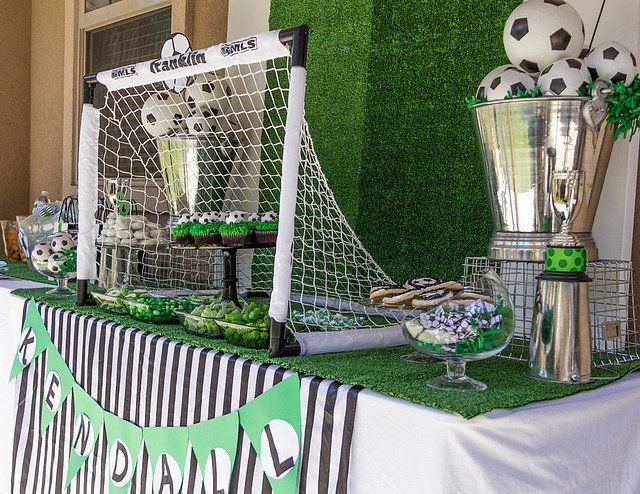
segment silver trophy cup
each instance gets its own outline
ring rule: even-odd
[[[584,174],[582,191],[579,197],[580,207],[571,224],[571,231],[585,246],[590,260],[597,260],[598,254],[591,232],[613,144],[611,127],[603,121],[604,114],[600,92],[595,90],[596,97],[590,101],[585,97],[546,97],[496,101],[475,105],[471,108],[482,153],[495,225],[495,230],[489,249],[489,257],[494,259],[542,261],[546,245],[561,226],[561,220],[554,214],[550,198],[551,175],[555,171],[581,170]]]

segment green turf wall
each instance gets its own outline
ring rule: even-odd
[[[271,0],[271,28],[277,28],[306,23],[310,28],[308,68],[307,118],[321,164],[340,205],[363,243],[388,274],[399,281],[418,275],[456,277],[460,275],[465,256],[484,255],[493,228],[482,166],[471,117],[464,102],[488,71],[507,61],[502,48],[502,29],[507,16],[521,0],[464,0],[452,1],[430,0]]]

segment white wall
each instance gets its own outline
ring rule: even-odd
[[[638,145],[640,137],[636,136],[631,143],[621,139],[615,143],[594,226],[593,231],[602,259],[631,259],[633,225],[638,159]],[[640,56],[640,0],[608,0],[594,42],[594,46],[601,42],[613,40],[620,42]],[[270,0],[229,0],[228,27],[227,36],[230,41],[249,34],[268,30]],[[585,25],[587,45],[591,37],[602,0],[566,0],[575,7],[582,17]]]
[[[620,139],[615,143],[593,229],[594,236],[600,251],[600,257],[604,259],[631,259],[636,182],[637,176],[639,135],[630,142]],[[607,0],[594,42],[594,46],[602,42],[614,40],[620,42],[636,54],[640,54],[640,0]],[[566,0],[576,8],[582,17],[585,25],[587,45],[591,37],[602,0]]]

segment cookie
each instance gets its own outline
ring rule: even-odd
[[[459,292],[458,292],[452,301],[461,303],[465,302],[472,303],[478,300],[482,300],[488,302],[493,302],[492,297],[478,289],[473,287],[465,287]]]
[[[407,281],[404,285],[407,289],[419,289],[428,288],[438,284],[442,283],[442,280],[426,277],[418,277],[420,278],[415,278]]]
[[[408,290],[402,286],[398,285],[390,285],[388,286],[373,287],[375,288],[370,294],[370,300],[374,302],[378,302],[388,296],[391,296],[401,294]]]
[[[433,291],[424,291],[420,294],[416,296],[412,299],[412,306],[419,308],[425,308],[434,307],[452,298],[454,294],[451,290],[445,289],[440,289]]]
[[[406,290],[406,288],[404,292],[396,295],[391,295],[383,298],[382,301],[383,305],[394,306],[401,306],[407,304],[411,304],[412,300],[417,296],[421,294],[424,290],[420,289],[412,290]]]

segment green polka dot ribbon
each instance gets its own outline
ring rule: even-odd
[[[584,272],[587,264],[587,256],[585,247],[574,247],[548,246],[545,252],[545,271],[568,272]]]

